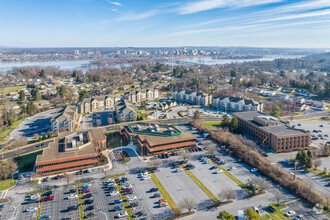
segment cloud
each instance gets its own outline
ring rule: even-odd
[[[107,2],[113,5],[120,6],[121,8],[122,4],[119,2],[113,2],[108,0],[104,0]]]
[[[190,14],[214,9],[218,8],[235,7],[237,8],[246,7],[257,5],[267,4],[280,2],[283,0],[200,0],[198,1],[185,3],[184,5],[178,8],[179,15],[180,14]]]
[[[123,13],[122,16],[119,17],[115,20],[120,21],[132,21],[145,19],[156,15],[160,13],[161,12],[157,9],[153,10],[150,10],[145,12],[139,13],[131,12],[127,13]]]

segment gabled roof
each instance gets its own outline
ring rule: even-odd
[[[77,111],[77,107],[75,106],[65,106],[60,110],[53,116],[52,121],[62,122],[66,120],[73,121],[74,121],[74,117]]]

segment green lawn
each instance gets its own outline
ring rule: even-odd
[[[280,204],[276,203],[270,203],[269,205],[273,207],[277,210],[281,210],[285,208],[287,208],[287,206],[283,204],[279,203]]]
[[[121,146],[120,136],[119,132],[115,131],[114,132],[110,132],[106,134],[107,138],[107,148],[115,148]]]
[[[1,92],[5,92],[5,94],[10,93],[8,92],[16,91],[21,89],[26,88],[26,85],[22,85],[24,86],[15,86],[7,87],[0,91]]]
[[[17,180],[9,179],[5,180],[0,181],[0,191],[3,191],[8,189],[14,186],[15,185]]]
[[[276,209],[277,211],[273,213],[270,213],[266,215],[259,216],[258,219],[259,220],[266,220],[270,219],[277,220],[289,220],[290,218],[285,216],[283,212],[281,210],[285,208],[287,208],[287,206],[283,204],[272,203],[268,204],[270,205]]]
[[[218,204],[220,202],[218,198],[201,182],[191,171],[187,170],[182,166],[184,165],[181,165],[181,167],[185,172],[199,187],[215,204]]]
[[[20,119],[20,120],[13,122],[12,125],[11,125],[1,132],[0,133],[0,141],[2,140],[3,142],[5,138],[6,140],[6,138],[12,131],[18,127],[19,124],[20,126],[21,121],[22,123],[24,119]]]
[[[300,119],[296,120],[293,121],[330,121],[326,119],[325,119],[322,117],[317,117],[315,118],[302,119],[298,120]]]
[[[33,171],[33,170],[37,155],[43,154],[42,153],[43,150],[40,150],[35,152],[23,155],[18,157],[14,157],[14,161],[16,162],[18,166],[18,170],[21,172],[24,172]]]
[[[325,179],[330,181],[330,172],[323,173],[325,172],[319,169],[316,169],[316,170],[312,168],[313,169],[309,169],[310,173],[311,171],[312,173],[317,175],[323,178],[325,178]]]
[[[157,177],[154,173],[152,173],[150,174],[151,178],[156,186],[159,190],[160,192],[167,201],[169,205],[175,214],[177,215],[181,214],[181,212],[179,208],[169,194],[161,183]]]

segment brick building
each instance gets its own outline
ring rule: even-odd
[[[137,146],[137,150],[140,155],[148,155],[157,154],[174,151],[191,147],[194,147],[196,144],[196,137],[189,133],[184,132],[173,126],[169,125],[158,124],[138,123],[131,123],[121,127],[121,135],[128,141],[133,141]]]
[[[253,137],[261,146],[275,150],[277,152],[285,152],[297,150],[309,147],[310,143],[310,133],[299,129],[290,128],[289,124],[285,124],[276,118],[260,112],[254,112],[244,112],[234,113],[233,115],[237,117],[239,125],[243,132]]]
[[[106,147],[106,141],[105,130],[101,128],[91,130],[82,132],[63,132],[56,138],[52,142],[48,143],[48,147],[44,149],[42,154],[37,156],[35,166],[35,172],[42,175],[49,175],[54,174],[83,169],[96,166],[99,164],[99,158],[102,152]]]

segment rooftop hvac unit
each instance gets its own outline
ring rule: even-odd
[[[79,135],[79,141],[83,141],[83,134],[81,132]]]
[[[76,140],[74,138],[72,141],[72,148],[76,148],[77,147]]]

